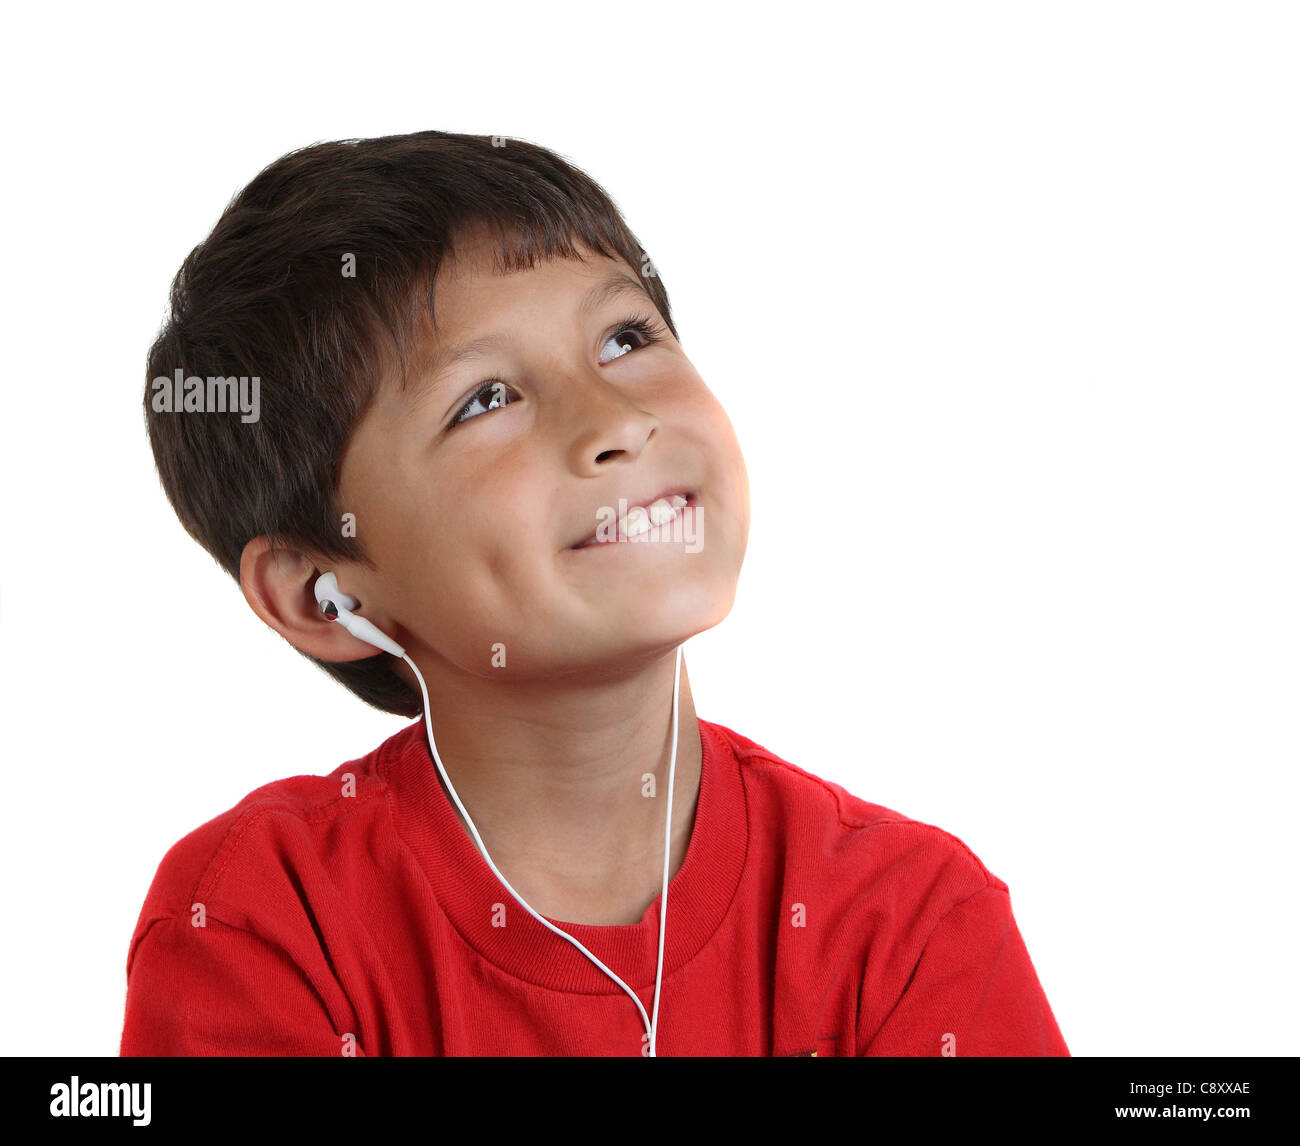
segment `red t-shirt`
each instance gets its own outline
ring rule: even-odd
[[[631,998],[577,949],[532,918],[500,883],[463,828],[437,777],[421,720],[327,776],[296,776],[267,785],[176,843],[160,864],[130,943],[122,1055],[633,1056],[644,1054],[646,1028]],[[684,862],[670,883],[656,1053],[661,1056],[1064,1056],[1069,1054],[1012,914],[1008,890],[958,838],[851,795],[724,727],[701,719],[702,771],[695,823]],[[579,940],[634,990],[652,1015],[661,903],[658,896],[635,926],[594,926],[551,921]]]

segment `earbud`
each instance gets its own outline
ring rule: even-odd
[[[353,597],[338,590],[336,575],[332,572],[326,572],[315,581],[314,592],[322,613],[328,620],[340,622],[350,634],[395,656],[404,657],[404,649],[366,619],[357,616],[351,611],[359,608],[359,602]]]

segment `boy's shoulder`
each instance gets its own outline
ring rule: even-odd
[[[268,877],[296,852],[319,856],[322,839],[329,839],[338,820],[376,810],[385,815],[386,765],[412,726],[390,737],[365,755],[345,762],[326,775],[295,775],[276,780],[250,791],[233,806],[185,834],[165,852],[150,887],[136,928],[139,936],[152,920],[186,914],[198,903],[220,902],[231,865],[238,864],[246,881],[250,864],[266,863]]]
[[[984,865],[981,859],[961,838],[943,828],[857,796],[839,784],[794,763],[732,729],[710,723],[710,727],[729,744],[740,766],[746,801],[751,805],[750,821],[754,828],[787,841],[793,840],[829,865],[841,864],[860,873],[890,869],[900,875],[909,870],[916,879],[946,873],[956,885],[978,890],[990,887],[1006,892],[1008,886]]]

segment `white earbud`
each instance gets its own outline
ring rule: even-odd
[[[356,616],[352,611],[359,607],[359,602],[353,597],[338,590],[335,573],[327,572],[317,579],[314,589],[316,598],[326,618],[340,623],[352,635],[398,657],[404,657],[404,649],[366,619]]]

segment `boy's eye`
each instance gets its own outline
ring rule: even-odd
[[[624,321],[607,340],[598,363],[604,365],[630,352],[661,341],[665,336],[664,328],[649,316],[638,316]],[[508,394],[516,393],[507,383],[497,379],[490,379],[478,387],[453,418],[451,428],[492,409],[509,404]],[[605,354],[612,344],[613,353]]]
[[[599,363],[603,365],[634,350],[662,341],[664,334],[664,329],[651,318],[642,316],[626,320],[605,343]],[[603,351],[613,344],[614,351],[606,357]],[[635,337],[629,336],[630,331]]]
[[[456,425],[482,412],[508,404],[507,395],[515,392],[506,383],[494,379],[486,382],[473,393],[467,403],[461,407],[453,419],[452,426]],[[482,407],[476,411],[474,407]]]

